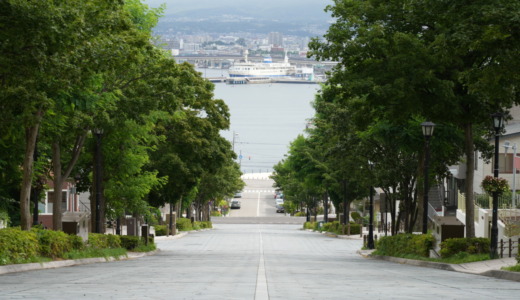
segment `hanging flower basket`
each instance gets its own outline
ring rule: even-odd
[[[492,176],[486,176],[483,180],[481,184],[481,186],[485,192],[489,194],[490,195],[494,192],[498,192],[498,194],[501,194],[508,191],[509,189],[509,185],[507,180],[503,178],[496,178]]]

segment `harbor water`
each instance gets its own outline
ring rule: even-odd
[[[320,86],[316,84],[283,84],[279,83],[265,84],[234,85],[223,83],[215,83],[215,98],[224,100],[229,108],[231,116],[230,130],[222,132],[222,136],[234,144],[234,149],[237,154],[241,169],[245,173],[272,172],[273,166],[283,159],[288,150],[290,144],[299,134],[303,134],[308,122],[314,115],[312,104]],[[198,69],[204,77],[217,77],[222,75],[227,76],[226,70],[204,69]]]

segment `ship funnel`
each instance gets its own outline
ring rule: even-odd
[[[248,63],[248,51],[246,48],[244,51],[244,59],[245,63]]]

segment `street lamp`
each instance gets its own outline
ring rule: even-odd
[[[101,218],[100,214],[101,208],[101,159],[102,155],[101,148],[101,141],[103,130],[99,128],[94,129],[94,133],[96,137],[95,152],[95,188],[96,192],[95,197],[96,201],[95,214],[95,233],[101,233]]]
[[[370,192],[369,211],[369,228],[368,243],[367,245],[368,249],[375,249],[374,245],[373,224],[373,215],[374,217],[373,206],[374,199],[373,192],[373,187],[371,184],[370,188]],[[371,171],[372,169],[373,171],[374,163],[370,161],[368,163]]]
[[[498,237],[498,191],[493,191],[492,195],[493,199],[492,216],[491,240],[490,249],[490,258],[493,259],[498,257],[497,249]],[[503,113],[495,113],[491,115],[493,122],[493,127],[495,131],[494,170],[494,178],[498,178],[499,174],[499,159],[498,155],[499,149],[499,135],[501,130],[503,126]]]
[[[429,198],[428,191],[429,193],[429,181],[428,183],[429,174],[428,170],[429,166],[430,152],[429,145],[430,139],[433,134],[435,124],[431,122],[425,122],[421,123],[424,139],[425,137],[425,149],[424,172],[424,190],[423,213],[423,224],[422,233],[425,234],[427,233],[428,214]]]

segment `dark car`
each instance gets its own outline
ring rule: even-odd
[[[240,201],[236,200],[232,200],[230,206],[230,208],[235,209],[239,209],[241,208],[241,204]]]
[[[276,204],[276,212],[279,213],[284,213],[285,211],[283,204],[283,203],[279,204]]]

